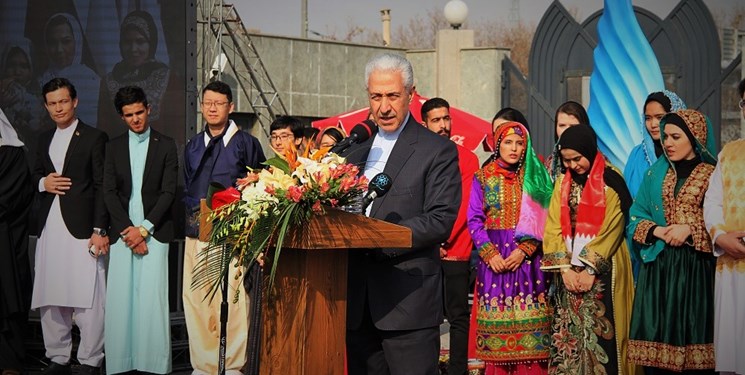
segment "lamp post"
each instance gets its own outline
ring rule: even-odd
[[[450,25],[453,29],[458,30],[465,21],[467,17],[468,13],[468,8],[466,4],[461,0],[451,0],[444,6],[444,15],[446,19]]]
[[[461,62],[462,50],[474,47],[474,30],[460,29],[467,17],[468,9],[465,3],[461,0],[451,0],[444,6],[444,16],[453,29],[442,29],[437,32],[436,49],[436,96],[446,97],[452,106],[461,106],[465,100],[461,101]]]

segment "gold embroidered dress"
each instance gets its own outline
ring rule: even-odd
[[[717,257],[714,293],[714,342],[716,362],[716,371],[745,374],[745,356],[742,351],[745,346],[745,259],[736,259],[726,253],[716,245],[712,251]],[[727,232],[745,231],[745,140],[739,140],[725,145],[719,156],[719,162],[712,175],[704,203],[704,213],[706,225],[713,239]]]
[[[597,149],[596,136],[588,126],[578,125],[566,129],[559,141],[560,147],[576,151],[589,161],[591,168],[583,172],[572,169],[557,176],[549,208],[544,237],[542,270],[553,273],[551,296],[554,310],[549,374],[585,375],[606,374],[636,374],[638,368],[625,360],[631,304],[633,300],[633,283],[631,262],[624,231],[628,207],[631,203],[631,198],[621,176]],[[571,271],[596,275],[590,289],[574,292],[567,289],[562,274]]]
[[[627,229],[628,236],[632,238],[633,250],[642,261],[637,282],[637,290],[633,306],[628,356],[630,361],[646,367],[675,371],[714,369],[713,324],[713,299],[715,258],[711,254],[711,241],[704,224],[703,201],[714,166],[715,160],[703,145],[707,139],[707,125],[704,116],[697,111],[685,110],[676,113],[685,124],[674,124],[679,127],[687,126],[695,140],[696,157],[692,160],[670,161],[665,157],[658,159],[647,172],[630,211],[631,220]],[[666,227],[675,224],[688,225],[692,234],[683,246],[672,246],[651,234],[657,226]],[[661,124],[661,133],[669,124],[665,124],[666,116]]]

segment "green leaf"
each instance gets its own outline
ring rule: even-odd
[[[262,163],[265,165],[271,166],[277,168],[281,170],[289,176],[292,172],[288,163],[286,160],[277,156],[275,156]]]

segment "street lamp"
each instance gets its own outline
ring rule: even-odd
[[[468,13],[468,8],[466,4],[461,0],[451,0],[444,6],[444,15],[446,19],[452,28],[456,30],[464,23],[467,17]]]

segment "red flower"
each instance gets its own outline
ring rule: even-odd
[[[304,192],[304,188],[302,187],[294,186],[290,186],[287,192],[287,198],[297,203],[301,201]]]
[[[330,201],[329,202],[332,207],[336,207],[338,204],[338,200],[333,198],[328,200]]]
[[[313,204],[312,209],[315,212],[322,212],[322,209],[320,200],[315,200],[317,201]]]
[[[329,191],[330,187],[330,185],[326,182],[325,182],[320,185],[320,193],[323,194],[327,193]]]
[[[275,196],[276,192],[275,188],[271,185],[267,185],[265,188],[265,192],[273,196]]]
[[[232,187],[227,189],[213,194],[212,199],[212,210],[217,209],[225,205],[230,204],[240,199],[241,193],[235,188]]]
[[[357,182],[354,177],[347,176],[343,178],[342,178],[340,182],[340,186],[339,190],[344,193],[348,192],[351,189],[356,186]]]

